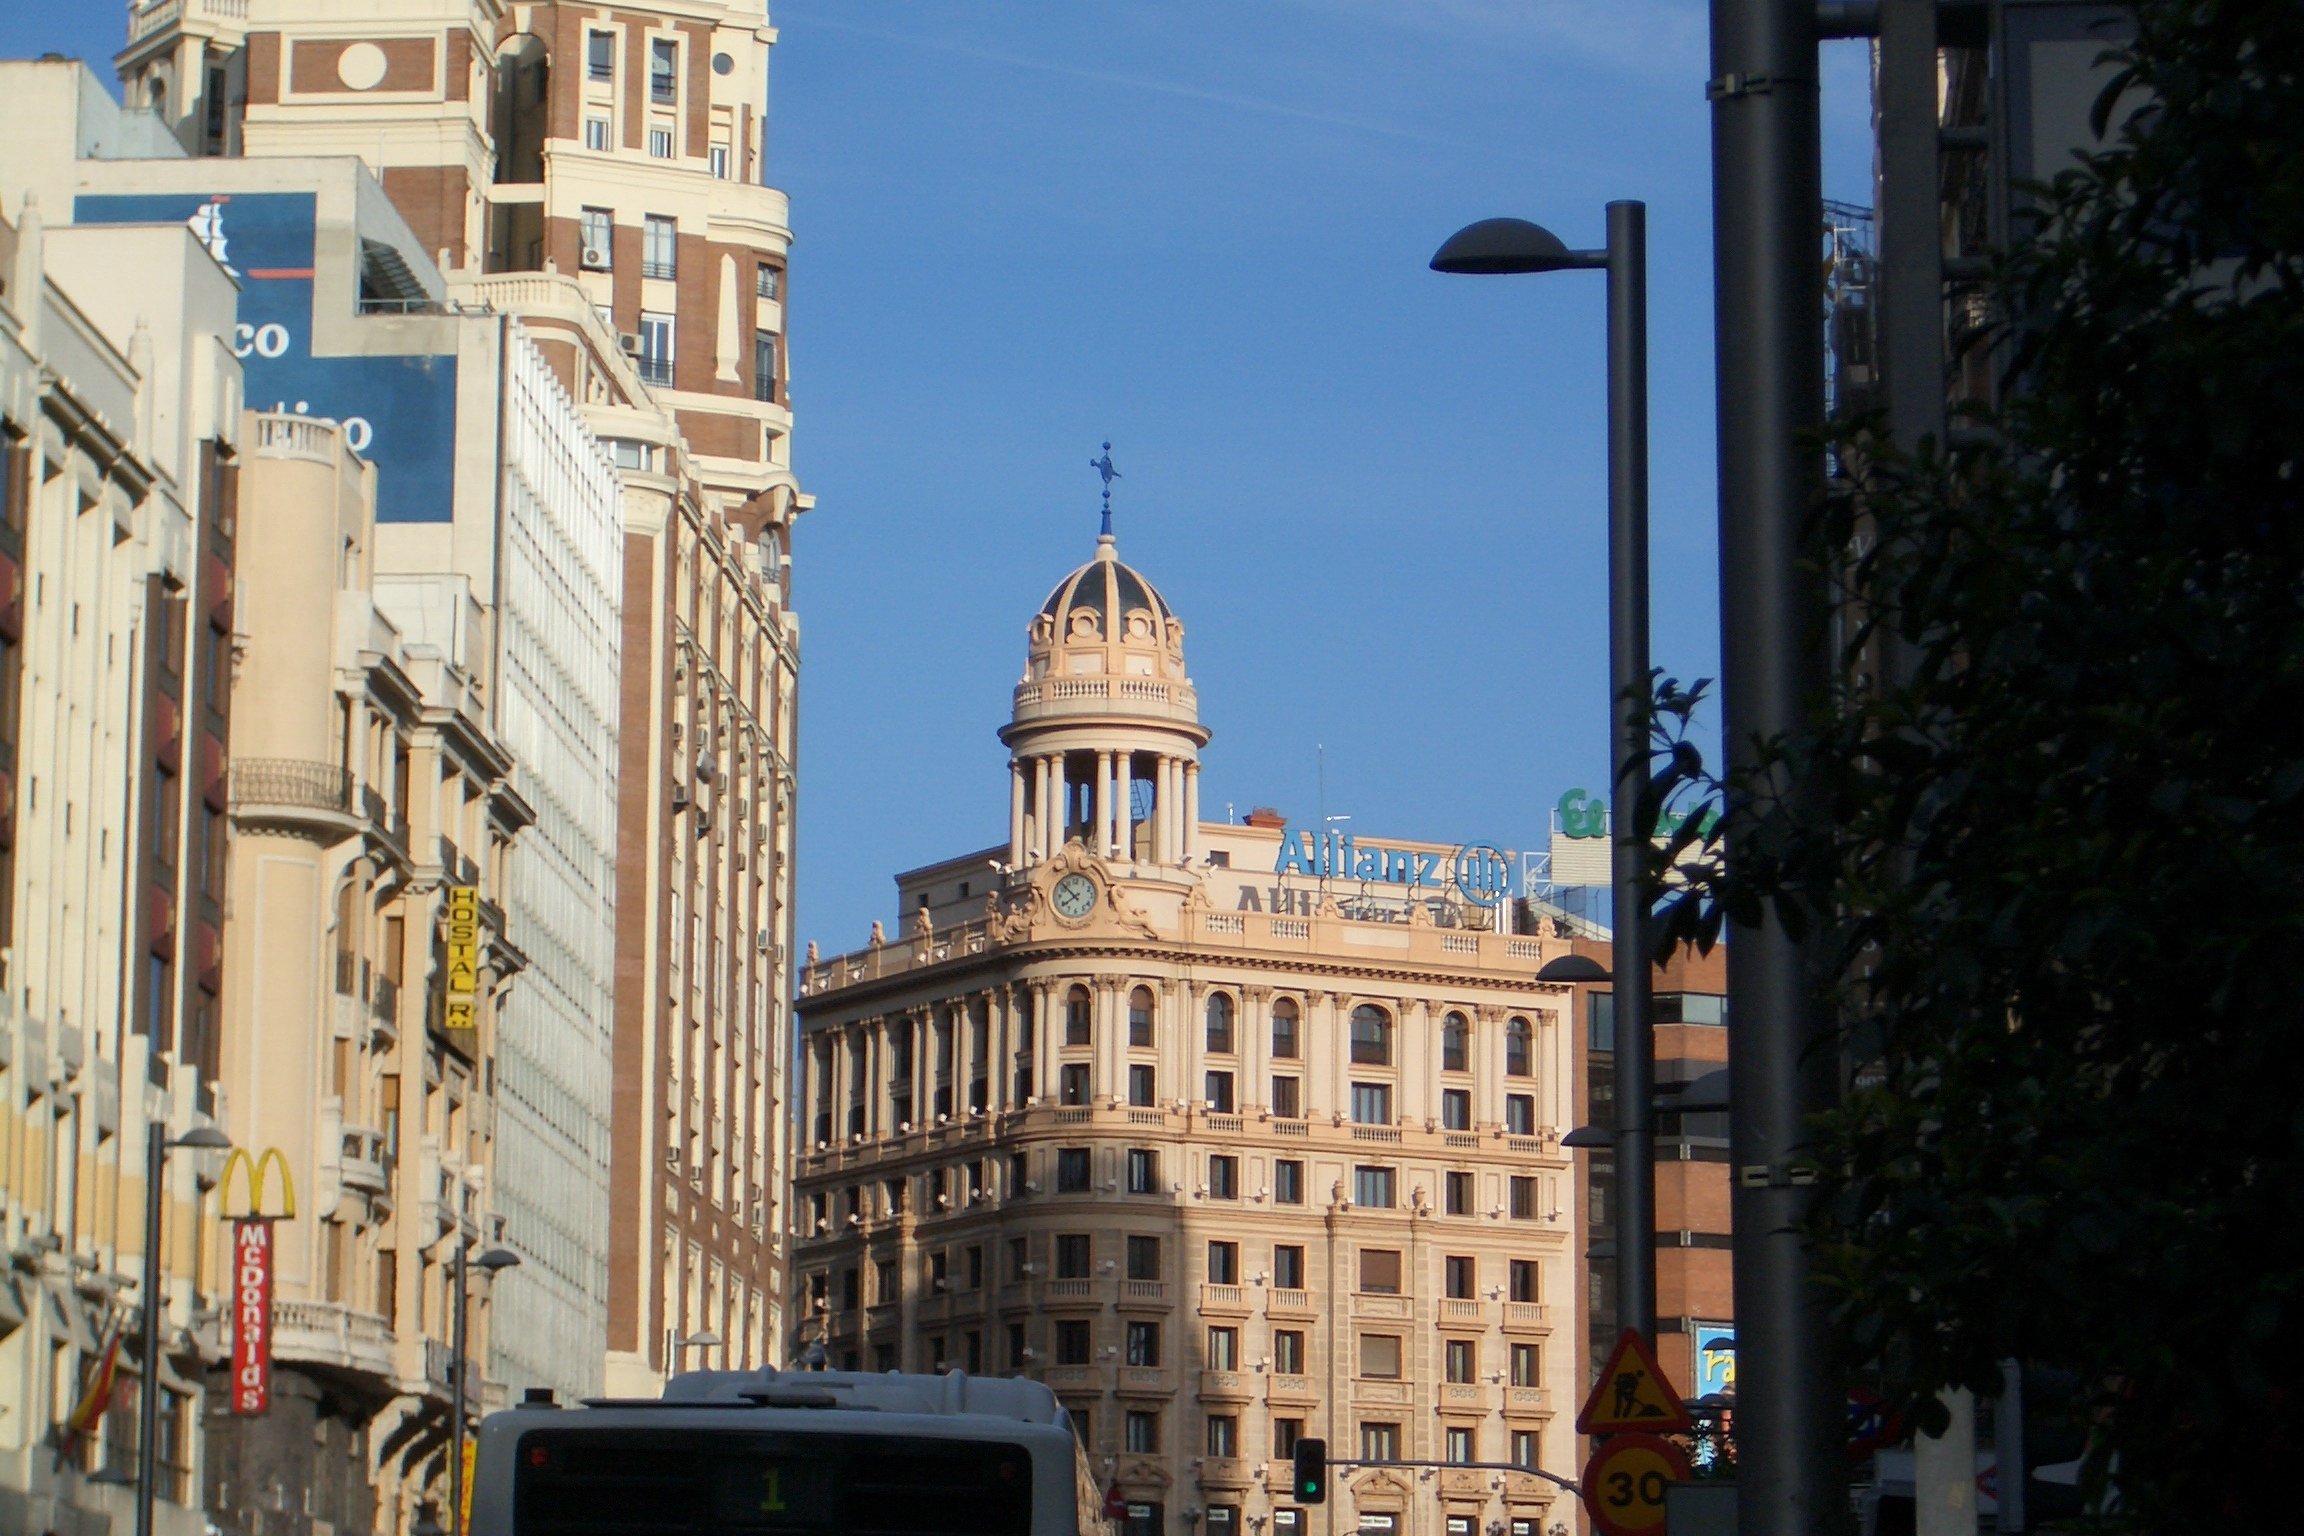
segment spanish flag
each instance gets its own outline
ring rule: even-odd
[[[86,1435],[96,1430],[110,1404],[116,1377],[122,1330],[115,1326],[97,1357],[87,1380],[83,1393],[66,1422],[66,1428],[76,1435]]]

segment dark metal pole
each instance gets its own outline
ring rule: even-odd
[[[168,1136],[167,1126],[157,1120],[147,1121],[146,1164],[146,1198],[142,1289],[141,1364],[135,1517],[136,1536],[153,1536],[159,1387],[162,1298],[161,1226],[163,1214],[163,1178]]]
[[[1651,1018],[1651,966],[1647,951],[1647,907],[1642,888],[1643,843],[1632,811],[1648,786],[1648,734],[1644,702],[1649,692],[1648,449],[1645,203],[1617,200],[1607,205],[1608,408],[1611,709],[1616,746],[1612,929],[1617,1191],[1617,1306],[1620,1326],[1636,1328],[1651,1346],[1656,1334],[1653,1110],[1654,1047]]]
[[[1762,744],[1795,731],[1822,681],[1822,581],[1800,561],[1799,528],[1822,481],[1821,449],[1809,436],[1822,422],[1821,192],[1815,0],[1713,0],[1711,101],[1714,138],[1716,367],[1723,645],[1721,691],[1725,756],[1731,770],[1753,768]],[[1835,1055],[1824,1032],[1804,949],[1766,909],[1755,924],[1733,924],[1727,947],[1729,1006],[1736,1038],[1730,1062],[1733,1270],[1738,1336],[1738,1528],[1742,1536],[1814,1536],[1848,1524],[1842,1413],[1826,1349],[1824,1310],[1801,1229],[1812,1205],[1812,1186],[1796,1170],[1809,1116],[1829,1106],[1836,1092]],[[1781,769],[1761,793],[1794,796],[1801,786]],[[1727,858],[1737,860],[1743,835],[1732,817]]]
[[[451,1536],[464,1536],[463,1507],[463,1460],[466,1338],[468,1291],[467,1246],[460,1231],[456,1240],[455,1295],[452,1328],[452,1356],[450,1374],[452,1386],[450,1463],[450,1511],[448,1527]]]

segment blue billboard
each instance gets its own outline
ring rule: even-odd
[[[446,522],[452,520],[453,464],[457,380],[455,355],[314,355],[316,195],[312,193],[191,193],[79,196],[74,220],[84,224],[184,222],[242,285],[232,350],[243,362],[249,407],[328,419],[342,426],[348,445],[377,466],[378,522]]]

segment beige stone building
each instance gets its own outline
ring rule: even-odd
[[[1579,1189],[1559,1136],[1572,1122],[1581,1063],[1574,994],[1532,978],[1568,941],[1508,934],[1483,852],[1445,844],[1320,838],[1259,813],[1246,826],[1203,822],[1196,808],[1204,730],[1184,663],[1182,622],[1106,538],[1035,615],[1004,741],[1012,752],[1007,842],[898,877],[902,931],[803,972],[795,1307],[800,1334],[837,1367],[1024,1372],[1060,1392],[1105,1476],[1129,1500],[1131,1532],[1304,1533],[1287,1466],[1295,1438],[1325,1436],[1332,1458],[1513,1463],[1574,1476]],[[1436,1536],[1542,1532],[1573,1516],[1550,1482],[1525,1473],[1470,1467],[1340,1470],[1332,1528]]]
[[[730,1363],[765,1360],[783,1331],[783,1188],[789,1150],[782,1078],[790,1037],[792,832],[798,629],[789,604],[792,523],[810,504],[791,475],[786,303],[787,202],[766,180],[764,113],[773,30],[764,0],[675,0],[652,4],[509,3],[505,0],[162,0],[133,7],[119,67],[131,103],[151,109],[194,157],[358,156],[445,274],[445,291],[410,298],[516,315],[617,466],[622,530],[613,874],[616,897],[609,1061],[615,1096],[593,1116],[608,1131],[604,1381],[615,1392],[649,1392],[672,1364],[672,1339],[718,1334]],[[388,529],[386,565],[443,569],[438,557],[401,559]],[[537,1368],[505,1347],[491,1363],[508,1375]]]
[[[224,989],[222,943],[240,374],[229,348],[232,284],[182,226],[101,231],[55,228],[16,178],[18,159],[0,151],[0,437],[0,1250],[0,1528],[85,1536],[130,1524],[140,1402],[155,1393],[156,1530],[174,1536],[200,1533],[203,1269],[213,1258],[213,1154],[182,1152],[167,1161],[160,1230],[162,1295],[144,1296],[146,1144],[212,1121]],[[114,1340],[119,1343],[111,1412],[74,1427]],[[139,1334],[147,1305],[159,1307],[159,1359],[142,1359]]]

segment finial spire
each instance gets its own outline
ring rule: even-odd
[[[1111,507],[1111,486],[1114,479],[1122,477],[1113,464],[1110,451],[1112,446],[1108,440],[1102,444],[1103,452],[1101,458],[1090,461],[1091,467],[1099,472],[1103,483],[1102,499],[1102,522],[1100,536],[1109,538],[1112,534]]]

